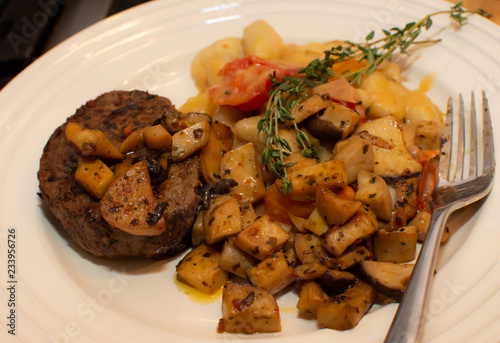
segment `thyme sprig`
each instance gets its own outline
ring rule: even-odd
[[[388,30],[382,30],[383,37],[375,39],[375,31],[370,32],[363,43],[355,43],[347,41],[324,52],[324,58],[311,61],[306,67],[299,71],[297,76],[285,76],[280,79],[276,77],[276,72],[271,77],[272,85],[264,117],[258,122],[258,133],[264,132],[265,138],[265,147],[262,154],[262,164],[276,176],[282,182],[281,190],[284,194],[291,193],[293,189],[292,184],[288,177],[287,168],[294,164],[284,161],[292,152],[289,142],[278,135],[279,128],[292,122],[296,133],[296,138],[302,148],[302,153],[305,157],[318,159],[318,153],[311,143],[307,132],[300,129],[294,119],[293,112],[294,107],[306,98],[308,89],[327,82],[333,78],[344,78],[353,84],[360,84],[364,76],[374,72],[381,63],[386,60],[391,61],[395,53],[410,55],[407,48],[417,43],[434,43],[440,40],[434,40],[416,41],[424,29],[429,30],[433,23],[432,18],[438,15],[449,14],[450,18],[460,26],[466,25],[469,15],[478,14],[484,17],[492,16],[482,9],[471,11],[464,9],[461,1],[448,10],[435,12],[428,15],[416,22],[410,22],[402,28],[395,27]],[[355,60],[363,63],[359,69],[347,71],[341,74],[337,74],[333,71],[332,66],[350,60]]]

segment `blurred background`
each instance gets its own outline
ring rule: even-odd
[[[29,64],[43,53],[72,35],[100,20],[119,12],[149,1],[150,0],[0,0],[0,89]],[[492,20],[500,25],[500,0],[463,0],[464,6],[470,9],[482,8],[493,14]],[[456,4],[460,1],[451,0]]]
[[[67,38],[98,21],[119,12],[149,1],[150,0],[0,0],[0,89],[29,64],[42,54]]]

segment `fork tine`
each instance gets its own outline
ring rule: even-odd
[[[488,102],[485,91],[483,91],[482,96],[483,100],[482,104],[483,110],[483,174],[489,173],[493,171],[495,166],[494,147],[492,126]]]
[[[444,127],[443,136],[438,168],[439,168],[439,178],[443,180],[448,180],[450,169],[451,147],[451,140],[453,108],[453,102],[451,97],[449,97],[447,105],[447,110]]]
[[[471,92],[470,123],[470,147],[469,149],[470,153],[469,172],[469,176],[476,176],[477,170],[477,131],[476,114],[475,97],[474,92]]]
[[[464,142],[465,142],[464,135],[464,119],[465,121],[464,114],[465,110],[464,109],[464,103],[462,93],[459,96],[459,109],[458,113],[459,117],[457,120],[452,120],[452,126],[458,126],[457,131],[457,142],[453,142],[451,143],[457,146],[457,150],[456,154],[457,154],[455,166],[455,174],[450,177],[450,181],[454,181],[457,178],[462,180],[463,172],[463,163],[465,151]]]

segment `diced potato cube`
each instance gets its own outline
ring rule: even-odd
[[[170,133],[161,125],[156,125],[146,129],[144,133],[144,139],[146,144],[150,149],[159,150],[170,150],[172,147],[172,137]]]
[[[316,319],[316,312],[318,305],[324,302],[328,297],[322,289],[319,284],[313,281],[304,283],[299,294],[299,299],[297,303],[297,308],[299,311],[299,316],[306,319]]]
[[[97,156],[102,158],[115,159],[120,159],[124,156],[113,145],[107,138],[103,132],[99,130],[93,130],[87,129],[73,122],[68,122],[65,133],[68,140],[80,150],[84,156]]]
[[[75,174],[75,178],[80,185],[91,195],[96,198],[101,199],[106,191],[109,185],[114,178],[114,174],[109,167],[100,160],[83,157],[81,157],[78,162],[78,166]]]
[[[200,160],[202,168],[202,173],[206,182],[218,182],[220,175],[220,164],[223,157],[226,153],[232,149],[234,140],[234,136],[230,127],[220,122],[215,122],[211,124],[211,130],[209,139],[207,144],[200,152]]]
[[[318,208],[316,207],[311,214],[307,219],[303,227],[307,230],[313,233],[318,236],[320,236],[324,233],[328,231],[331,227],[327,222],[325,218],[320,213]]]
[[[235,235],[242,231],[242,220],[238,201],[234,197],[230,197],[229,199],[217,205],[213,208],[211,208],[207,211],[208,215],[208,223],[205,235],[205,240],[207,244],[213,244],[226,238],[227,237]]]
[[[144,138],[144,133],[146,129],[144,128],[140,128],[131,132],[120,145],[119,150],[122,154],[125,154],[136,150],[143,146],[145,141]]]
[[[368,311],[373,303],[376,293],[372,287],[362,281],[358,281],[355,285],[349,288],[344,292],[337,296],[332,297],[317,306],[317,319],[319,328],[328,328],[338,330],[349,330],[356,326],[361,319]]]
[[[415,226],[406,226],[390,231],[383,229],[378,230],[374,236],[373,249],[374,256],[376,261],[399,263],[409,262],[415,259],[417,238],[417,230]]]
[[[384,179],[368,171],[360,170],[358,174],[358,189],[355,195],[355,199],[359,200],[368,205],[371,211],[380,219],[386,221],[390,221],[392,213],[392,204],[391,195],[388,187]]]
[[[338,196],[333,192],[323,187],[318,187],[316,194],[316,205],[319,213],[327,222],[331,226],[344,224],[361,208],[362,204],[360,201],[355,201],[342,198]]]
[[[335,146],[332,159],[344,162],[347,178],[347,184],[353,183],[357,178],[359,170],[364,170],[373,171],[374,165],[374,152],[372,144],[356,135],[357,136],[352,136],[348,139],[344,141],[339,141]]]
[[[262,176],[260,164],[253,145],[252,143],[248,143],[238,148],[229,151],[222,158],[220,166],[221,170],[220,175],[222,179],[234,179],[238,184],[234,189],[239,201],[243,203],[245,202],[254,203],[264,197],[266,190]]]
[[[188,157],[205,146],[207,145],[210,135],[210,123],[206,121],[201,121],[182,130],[175,133],[172,137],[172,159],[176,162],[184,159]]]
[[[319,186],[335,191],[336,190],[342,190],[346,185],[347,177],[343,162],[334,160],[324,162],[305,168],[299,169],[287,175],[292,184],[293,190],[291,194],[287,194],[288,197],[294,200],[305,201],[315,200],[316,196],[316,188]],[[278,188],[282,189],[282,181],[277,179],[276,183]]]
[[[281,331],[281,324],[279,308],[273,296],[265,290],[250,285],[237,283],[229,283],[224,286],[222,301],[222,317],[219,321],[217,331],[220,333],[224,332],[233,333],[246,333],[244,334],[279,332]]]
[[[219,264],[222,269],[239,276],[244,278],[248,278],[247,271],[254,265],[259,262],[258,260],[244,252],[240,249],[234,244],[234,239],[227,239],[224,243],[220,259]]]
[[[228,273],[219,266],[219,262],[221,253],[215,248],[205,244],[201,244],[186,255],[179,263],[176,267],[177,272],[180,279],[195,288],[207,294],[213,294],[226,284],[228,280]]]
[[[245,229],[254,222],[257,218],[258,217],[252,204],[247,203],[240,205],[240,209],[242,220],[242,228]]]
[[[357,241],[370,235],[379,229],[379,225],[376,217],[367,207],[362,207],[347,223],[339,227],[335,227],[333,228],[321,237],[324,248],[337,257],[342,255],[347,248]]]
[[[274,294],[282,290],[293,282],[296,278],[293,268],[290,266],[288,261],[283,252],[279,251],[263,261],[249,269],[247,273],[249,278],[254,285],[263,289],[272,294]]]
[[[323,264],[329,268],[333,268],[335,265],[333,262],[334,259],[327,253],[323,247],[320,239],[318,236],[311,234],[295,234],[294,248],[298,259],[302,264],[310,263],[314,263],[318,261]]]
[[[388,116],[369,121],[359,126],[356,132],[366,131],[371,135],[382,139],[390,143],[390,147],[381,146],[373,144],[374,163],[373,172],[378,175],[384,177],[390,177],[409,176],[418,173],[422,171],[422,166],[407,150],[402,131],[399,126],[399,122],[392,116]]]
[[[269,257],[286,243],[290,236],[277,222],[266,214],[257,219],[249,226],[237,235],[235,243],[238,247],[247,253],[261,260],[263,260]]]

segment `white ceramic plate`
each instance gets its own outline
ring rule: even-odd
[[[360,40],[373,29],[401,26],[450,5],[434,0],[421,1],[321,0],[215,0],[211,1],[175,0],[152,2],[103,21],[67,40],[35,62],[0,92],[0,226],[2,235],[0,281],[1,341],[43,342],[195,342],[203,340],[209,342],[272,341],[289,343],[315,340],[323,342],[382,342],[397,306],[373,307],[354,330],[343,332],[316,329],[315,323],[297,319],[297,314],[290,310],[295,306],[296,296],[291,294],[278,299],[283,311],[283,332],[273,335],[217,335],[215,329],[220,313],[220,303],[194,304],[171,280],[177,260],[152,261],[136,259],[108,260],[94,258],[76,248],[44,211],[37,196],[38,186],[36,174],[42,149],[50,134],[80,105],[104,92],[117,89],[141,89],[169,97],[177,106],[196,93],[190,74],[190,61],[197,51],[219,38],[241,35],[243,27],[259,18],[266,19],[289,42],[302,43],[335,39]],[[496,218],[495,207],[499,200],[498,181],[487,201],[458,213],[450,225],[453,229],[460,228],[442,250],[432,290],[425,340],[432,342],[491,342],[500,340],[500,227]],[[445,16],[436,18],[431,34],[443,39],[439,44],[414,52],[404,73],[407,86],[415,88],[426,74],[436,72],[436,81],[428,95],[443,109],[449,95],[485,90],[489,96],[495,135],[500,138],[500,100],[499,27],[481,18],[475,18],[459,33],[447,27],[449,20]],[[7,258],[7,229],[16,229],[16,336],[6,333],[8,321]]]

